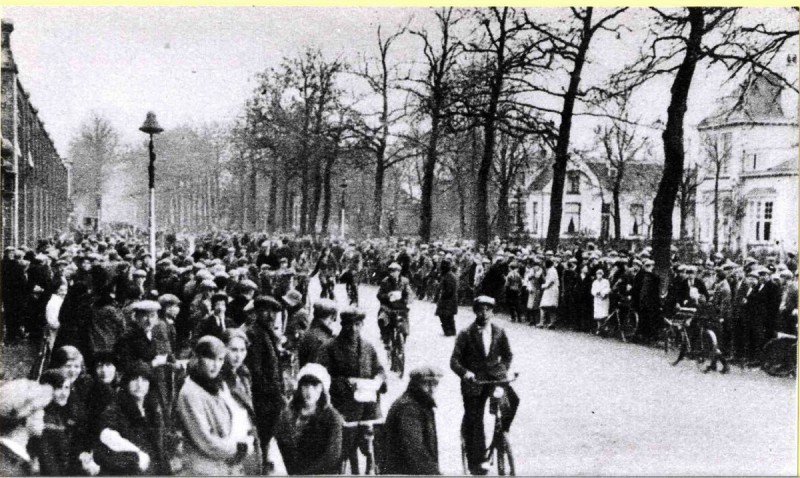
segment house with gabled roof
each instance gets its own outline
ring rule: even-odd
[[[798,217],[798,104],[797,93],[786,86],[784,80],[768,74],[749,77],[732,95],[722,99],[717,110],[698,124],[697,129],[701,139],[700,146],[696,152],[700,175],[696,198],[697,237],[703,247],[709,250],[713,248],[716,204],[718,250],[743,251],[765,249],[782,252],[797,251]],[[789,56],[789,63],[797,70],[796,57]]]
[[[561,226],[561,237],[567,238],[577,236],[606,240],[614,237],[613,183],[618,172],[609,162],[573,155],[568,164],[564,191]],[[664,165],[653,161],[633,160],[626,162],[620,189],[620,239],[650,239],[652,206]],[[552,168],[548,167],[525,183],[524,206],[517,209],[525,217],[515,223],[522,225],[525,234],[538,238],[546,237],[549,220],[549,211],[552,183]],[[674,236],[678,237],[679,216],[676,210],[674,217]]]

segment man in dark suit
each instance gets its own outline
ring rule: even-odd
[[[473,309],[476,315],[475,321],[467,328],[459,332],[451,358],[450,367],[461,379],[461,391],[465,410],[461,429],[466,445],[468,465],[471,473],[477,475],[487,475],[489,467],[483,455],[486,447],[483,425],[483,413],[487,399],[494,390],[494,386],[477,383],[481,381],[506,380],[512,360],[512,354],[508,339],[503,329],[491,323],[495,300],[487,296],[478,296],[473,303]],[[509,430],[519,404],[519,398],[509,385],[504,385],[509,403],[509,411],[504,415],[503,430]]]
[[[279,339],[274,330],[275,316],[282,308],[280,303],[272,297],[266,296],[259,296],[254,299],[254,307],[256,311],[256,320],[247,328],[246,333],[250,343],[245,363],[250,371],[252,379],[252,393],[256,419],[256,426],[259,436],[265,468],[269,470],[273,466],[268,459],[269,445],[274,433],[274,428],[284,404],[283,397],[284,389],[282,372],[279,359]]]
[[[442,278],[439,295],[437,302],[436,315],[439,316],[444,335],[449,337],[455,335],[455,322],[454,318],[457,313],[458,305],[458,279],[452,271],[452,265],[448,260],[441,263]]]
[[[214,294],[211,298],[211,302],[212,312],[198,323],[193,334],[193,342],[196,343],[202,336],[211,335],[223,340],[223,335],[226,328],[233,328],[238,326],[226,316],[228,298],[227,294],[221,293]]]

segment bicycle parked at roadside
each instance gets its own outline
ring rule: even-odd
[[[630,296],[620,300],[616,308],[604,319],[599,328],[601,336],[619,336],[623,342],[627,342],[633,338],[637,332],[639,321],[638,314],[632,308],[630,304]]]

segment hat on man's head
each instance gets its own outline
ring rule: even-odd
[[[431,382],[438,383],[444,375],[442,371],[438,367],[432,366],[421,366],[413,369],[410,373],[410,383],[426,383]]]
[[[327,299],[321,299],[313,303],[313,319],[320,319],[334,315],[337,313],[337,308],[336,304],[333,300]]]
[[[392,270],[398,270],[398,271],[402,270],[402,268],[397,262],[393,262],[389,265],[388,269],[391,271]]]
[[[200,285],[201,289],[210,290],[214,290],[218,288],[217,284],[212,280],[211,279],[207,279],[202,281]]]
[[[131,309],[135,312],[146,313],[156,312],[160,310],[161,306],[158,302],[151,300],[143,300],[135,302],[131,305]]]
[[[48,385],[43,385],[29,379],[19,379],[6,382],[0,385],[0,423],[2,423],[4,432],[12,431],[7,425],[24,420],[39,410],[43,409],[51,402],[53,395],[53,388]]]
[[[223,301],[227,304],[228,300],[228,296],[226,293],[222,292],[217,292],[211,296],[211,303],[212,305],[217,302],[219,301]]]
[[[176,296],[172,294],[162,294],[158,299],[159,304],[165,309],[171,306],[180,305],[181,303],[180,299]]]
[[[200,338],[194,349],[195,356],[199,358],[214,358],[226,355],[227,350],[223,342],[217,337],[211,335],[207,335]]]
[[[256,283],[251,280],[247,279],[246,279],[239,282],[239,287],[244,291],[257,291],[258,287]]]
[[[476,297],[473,301],[473,306],[482,305],[488,305],[494,308],[496,303],[495,299],[489,296],[483,295],[481,295]]]
[[[141,269],[138,269],[133,272],[133,277],[139,277],[146,278],[147,276],[147,272]]]
[[[364,312],[354,307],[348,307],[341,311],[339,315],[342,326],[344,326],[358,322],[363,322],[366,316]]]
[[[274,297],[265,295],[261,295],[254,298],[254,307],[258,310],[263,310],[280,311],[284,308],[282,306]]]
[[[282,299],[289,307],[294,307],[302,302],[302,294],[296,290],[292,289],[283,296]]]

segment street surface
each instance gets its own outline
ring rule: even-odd
[[[511,322],[502,314],[493,320],[507,331],[514,355],[513,368],[521,374],[514,386],[522,401],[510,434],[515,456],[517,475],[652,475],[793,475],[797,473],[796,454],[797,409],[795,380],[769,377],[760,370],[742,370],[735,366],[729,375],[705,374],[691,361],[671,367],[663,351],[580,333],[542,330]],[[421,364],[437,365],[446,373],[436,393],[438,434],[441,471],[447,475],[462,474],[459,428],[463,411],[458,378],[448,367],[455,337],[444,338],[433,303],[417,300],[411,304],[411,334],[407,343],[407,371]],[[375,346],[388,371],[376,321],[379,306],[376,287],[360,286],[360,305],[367,315],[363,336]],[[384,415],[393,401],[402,393],[408,383],[389,371],[389,390],[382,400]],[[470,308],[461,307],[456,322],[459,331],[475,318]],[[343,285],[336,285],[335,294],[340,305],[347,303]],[[312,300],[320,296],[318,281],[313,279],[310,292]],[[274,444],[271,454],[280,473],[284,471]]]

